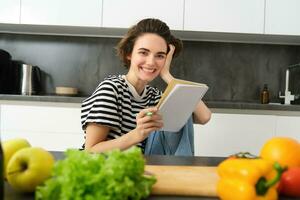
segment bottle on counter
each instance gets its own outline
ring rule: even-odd
[[[268,85],[266,84],[264,84],[264,87],[262,91],[261,90],[260,98],[261,104],[268,104],[269,102],[269,94]]]
[[[4,199],[4,156],[1,143],[1,137],[0,139],[0,199]]]

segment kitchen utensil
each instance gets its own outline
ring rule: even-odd
[[[152,194],[163,195],[171,195],[194,196],[217,196],[216,187],[217,182],[219,178],[217,172],[216,167],[200,166],[177,166],[155,165],[145,165],[145,171],[149,174],[155,175],[157,181],[154,185],[152,189]]]
[[[10,53],[4,50],[0,49],[0,93],[3,94],[11,94],[13,89],[13,79],[14,81],[12,74],[12,62]]]
[[[56,87],[55,93],[58,95],[69,95],[74,96],[78,94],[78,89],[73,87],[63,87],[59,86],[61,87]]]
[[[33,95],[39,93],[41,88],[41,71],[37,66],[33,66],[28,64],[23,64],[21,65],[20,78],[21,78],[20,83],[21,94],[24,95]]]

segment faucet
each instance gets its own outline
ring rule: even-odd
[[[288,67],[286,71],[285,89],[285,94],[283,95],[281,95],[281,90],[279,93],[279,98],[284,98],[284,104],[286,105],[290,105],[292,100],[293,102],[294,100],[299,98],[300,96],[298,95],[292,95],[290,90],[289,92],[289,77],[290,69],[293,68],[298,67],[300,66],[300,62],[299,64],[296,64]]]

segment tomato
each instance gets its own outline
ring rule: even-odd
[[[285,137],[273,137],[264,144],[260,152],[260,156],[264,159],[274,162],[276,161],[283,167],[289,167],[300,166],[300,143],[296,140],[291,138]]]
[[[292,167],[290,168],[282,174],[278,189],[279,193],[287,196],[294,197],[300,197],[300,167]]]

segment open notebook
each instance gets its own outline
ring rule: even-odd
[[[158,104],[158,108],[159,112],[162,116],[164,125],[162,130],[166,131],[175,132],[179,131],[185,124],[192,113],[196,107],[197,104],[202,98],[208,90],[208,86],[204,84],[200,83],[192,82],[179,79],[173,79],[168,85],[163,94]]]

